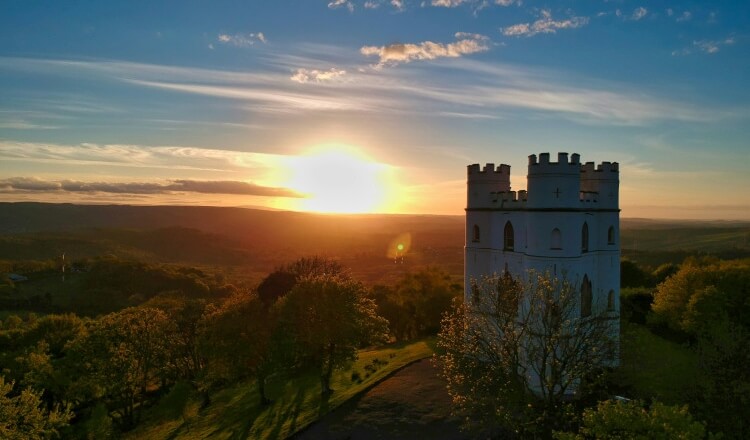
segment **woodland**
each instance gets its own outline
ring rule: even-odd
[[[421,358],[432,357],[449,384],[456,414],[471,435],[505,438],[617,438],[648,433],[653,438],[713,438],[747,438],[750,434],[750,380],[746,366],[750,361],[750,224],[622,220],[622,241],[619,368],[575,370],[582,385],[573,402],[553,392],[541,399],[513,382],[513,365],[486,370],[487,362],[457,362],[477,347],[464,347],[459,333],[463,291],[463,220],[459,217],[421,216],[333,216],[225,208],[84,207],[72,205],[6,204],[0,225],[0,438],[287,438],[397,369]],[[544,282],[516,285],[495,279],[487,284],[488,298],[517,301]],[[480,389],[456,378],[470,378],[485,385]]]

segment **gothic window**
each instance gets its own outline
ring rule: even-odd
[[[580,307],[581,315],[582,319],[591,315],[592,307],[592,286],[590,281],[586,274],[581,285],[581,302]]]
[[[480,240],[480,229],[478,225],[474,225],[473,228],[473,242],[479,242]]]
[[[582,252],[588,252],[589,248],[589,233],[588,226],[586,222],[584,222],[582,229],[582,239],[581,248]]]
[[[552,231],[551,238],[551,249],[562,249],[561,242],[561,233],[559,229],[555,227]]]
[[[514,251],[514,230],[512,225],[510,221],[505,223],[504,232],[504,250]]]
[[[610,290],[608,294],[607,311],[611,311],[610,312],[615,310],[615,295],[614,290]]]
[[[610,226],[608,230],[608,236],[607,234],[608,240],[608,244],[612,245],[615,244],[615,231],[613,226]]]

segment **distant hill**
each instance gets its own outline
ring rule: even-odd
[[[305,255],[318,254],[340,258],[367,278],[376,280],[382,271],[394,272],[393,261],[386,258],[387,248],[401,234],[410,234],[412,245],[408,252],[407,264],[420,266],[433,264],[442,266],[457,276],[463,272],[464,216],[400,215],[334,215],[229,207],[173,206],[85,205],[34,203],[0,203],[0,259],[35,259],[56,258],[60,252],[68,252],[71,257],[100,255],[110,253],[126,258],[150,260],[229,265],[252,264],[264,270]],[[710,253],[731,257],[750,255],[750,222],[621,219],[621,239],[623,254],[654,265],[664,261],[678,261],[692,253]]]

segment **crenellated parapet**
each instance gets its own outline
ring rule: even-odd
[[[550,174],[578,174],[580,170],[580,155],[575,153],[568,157],[568,153],[564,152],[558,152],[557,162],[550,162],[550,153],[540,153],[537,160],[537,155],[533,154],[529,156],[529,164],[528,171],[529,175]]]
[[[510,175],[510,165],[505,164],[501,164],[496,167],[493,163],[488,163],[481,169],[479,164],[472,164],[467,167],[468,182],[507,180],[509,181]]]
[[[597,165],[593,162],[588,162],[581,166],[580,173],[581,191],[589,193],[597,193],[599,202],[601,207],[613,209],[618,208],[619,202],[619,164],[616,162],[609,162],[605,161]]]
[[[557,153],[557,161],[551,161],[550,153],[546,153],[528,155],[527,191],[511,191],[510,180],[510,165],[489,163],[481,167],[478,163],[467,166],[468,193],[467,198],[467,208],[499,208],[560,209],[619,209],[619,163],[604,161],[598,165],[593,162],[581,163],[579,154],[562,152]]]
[[[491,194],[503,192],[508,192],[511,190],[510,181],[510,166],[506,164],[501,164],[496,167],[493,163],[487,163],[482,170],[479,164],[472,164],[467,167],[467,177],[468,189],[467,206],[471,208],[487,208],[491,207]]]

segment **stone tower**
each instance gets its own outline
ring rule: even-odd
[[[581,164],[579,154],[558,153],[557,162],[551,162],[549,153],[528,156],[527,190],[512,191],[510,185],[510,166],[503,164],[496,167],[490,162],[482,170],[478,164],[468,166],[465,251],[465,300],[469,300],[471,280],[487,275],[506,272],[523,278],[528,270],[534,270],[567,280],[580,292],[578,307],[581,317],[604,311],[619,314],[620,273],[619,210],[619,163],[603,162],[597,166],[592,162]]]

